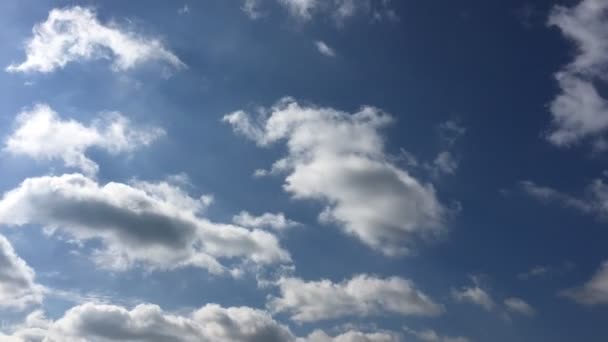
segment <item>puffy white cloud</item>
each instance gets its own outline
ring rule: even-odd
[[[419,331],[408,328],[404,328],[405,331],[416,338],[417,340],[425,342],[470,342],[469,338],[461,337],[457,337],[443,336],[437,333],[436,331],[429,329]]]
[[[81,342],[138,341],[186,342],[190,341],[227,342],[239,341],[248,342],[287,342],[296,340],[288,328],[273,320],[266,312],[246,307],[236,307],[226,308],[213,304],[209,304],[188,314],[180,315],[166,312],[156,305],[148,304],[140,304],[130,310],[121,306],[86,303],[69,309],[61,318],[54,321],[46,319],[41,313],[36,313],[7,337],[8,341],[23,342],[35,341],[56,342],[64,341]]]
[[[155,127],[137,128],[127,118],[116,112],[105,113],[88,125],[82,123],[75,120],[63,119],[46,104],[39,104],[28,110],[23,111],[17,115],[14,130],[5,141],[3,150],[14,155],[25,155],[38,160],[62,160],[66,166],[78,168],[89,175],[95,174],[98,170],[98,165],[86,156],[87,150],[93,147],[99,148],[114,154],[130,152],[142,146],[148,145],[165,133],[162,129]]]
[[[320,330],[316,330],[307,337],[296,338],[288,327],[276,321],[265,311],[248,307],[222,307],[216,304],[208,304],[196,310],[180,314],[168,312],[153,304],[141,304],[129,309],[122,306],[89,302],[70,308],[63,316],[56,320],[47,319],[41,311],[36,311],[29,315],[25,322],[12,328],[9,335],[0,333],[1,341],[14,342],[58,342],[62,341],[79,342],[147,341],[178,342],[293,342],[397,342],[401,340],[397,334],[389,332],[371,332],[367,333],[351,330],[333,337]]]
[[[274,230],[280,231],[295,227],[299,225],[299,223],[286,218],[283,213],[272,214],[274,213],[265,213],[259,216],[255,216],[246,211],[243,211],[233,217],[233,223],[244,227],[253,228],[273,229]]]
[[[606,217],[608,214],[608,186],[600,179],[596,179],[586,188],[584,196],[580,198],[560,192],[552,188],[538,185],[530,181],[521,181],[522,188],[526,194],[542,202],[549,203],[554,202],[566,207],[574,209],[584,213],[591,214],[601,217]]]
[[[521,314],[528,316],[533,316],[536,314],[536,310],[526,302],[522,298],[511,297],[504,300],[504,304],[508,311]]]
[[[553,126],[548,135],[549,141],[558,146],[568,146],[589,137],[594,139],[595,148],[604,149],[606,144],[602,135],[608,128],[608,103],[598,92],[594,82],[605,83],[608,78],[608,22],[606,15],[608,8],[608,3],[602,0],[583,0],[577,5],[570,8],[562,6],[555,6],[550,14],[548,24],[559,28],[564,36],[576,44],[577,54],[574,60],[555,75],[562,92],[551,102],[550,109],[553,116]]]
[[[223,273],[229,270],[218,260],[247,262],[264,265],[290,261],[289,253],[281,248],[276,237],[271,233],[257,229],[253,230],[226,224],[213,223],[199,215],[208,203],[204,197],[200,199],[192,198],[180,188],[166,182],[153,183],[139,182],[128,184],[112,182],[102,185],[94,180],[80,174],[67,174],[60,176],[46,176],[26,179],[16,188],[5,193],[0,202],[0,224],[13,225],[42,225],[50,232],[66,234],[76,241],[98,240],[102,242],[103,248],[95,251],[94,260],[101,266],[120,270],[138,264],[151,268],[169,269],[187,266],[202,267],[213,273]]]
[[[433,316],[441,314],[444,310],[443,306],[434,302],[431,298],[416,288],[412,281],[397,277],[392,277],[384,279],[362,274],[339,283],[334,283],[328,280],[313,281],[309,282],[296,278],[282,278],[277,282],[281,295],[270,300],[267,305],[272,312],[286,312],[290,314],[291,319],[300,322],[308,322],[352,316],[364,317],[391,313],[401,315],[426,316]]]
[[[579,303],[585,305],[604,305],[608,304],[608,261],[605,261],[600,267],[599,269],[587,283],[579,287],[563,291],[562,295],[566,296]]]
[[[335,51],[324,42],[319,40],[317,41],[314,42],[314,43],[319,53],[321,53],[323,55],[330,57],[335,57]]]
[[[35,273],[33,269],[27,265],[27,263],[16,254],[11,244],[4,236],[0,235],[0,309],[5,309],[10,308],[20,310],[30,305],[42,303],[44,288],[35,282]]]
[[[47,73],[63,67],[72,62],[100,59],[107,59],[113,62],[112,66],[114,70],[126,70],[148,61],[159,61],[164,62],[176,68],[182,68],[186,65],[175,55],[165,47],[159,39],[144,37],[132,31],[112,23],[104,24],[97,19],[95,11],[89,8],[75,7],[51,10],[46,21],[35,25],[32,30],[33,36],[25,43],[26,60],[19,64],[12,64],[5,69],[10,72],[38,72]]]
[[[384,151],[384,140],[379,130],[393,121],[392,116],[372,107],[364,107],[358,112],[351,114],[330,108],[301,105],[289,97],[280,101],[261,116],[254,119],[241,110],[225,116],[223,120],[231,124],[234,130],[264,147],[284,140],[288,148],[287,156],[275,162],[270,173],[287,173],[283,189],[297,199],[313,199],[328,203],[320,217],[323,222],[333,222],[339,224],[345,232],[358,238],[367,245],[388,255],[408,254],[415,241],[438,236],[445,231],[445,221],[449,211],[438,200],[432,185],[420,182],[407,172],[394,164]]]
[[[326,332],[319,330],[315,330],[306,338],[301,338],[296,341],[299,342],[397,342],[402,341],[401,337],[397,334],[390,332],[375,332],[367,333],[358,331],[350,330],[335,336],[329,336]]]
[[[452,296],[456,301],[461,302],[466,302],[480,306],[484,308],[485,310],[490,311],[494,309],[495,303],[490,294],[480,287],[477,280],[473,277],[474,286],[464,287],[457,289],[452,289]]]

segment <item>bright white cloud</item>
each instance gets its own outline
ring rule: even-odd
[[[304,22],[312,20],[316,16],[328,16],[339,26],[343,25],[345,21],[358,15],[368,15],[375,21],[381,21],[387,19],[393,21],[398,20],[397,14],[391,7],[390,0],[377,1],[371,0],[331,0],[327,1],[317,0],[277,0],[285,9],[289,15],[297,20]]]
[[[600,179],[595,179],[586,189],[584,195],[579,198],[559,191],[549,187],[541,186],[529,181],[525,181],[521,182],[522,188],[526,194],[542,202],[548,203],[555,202],[565,207],[574,209],[587,214],[592,214],[602,218],[608,216],[608,186]]]
[[[78,342],[142,341],[156,342],[174,341],[179,342],[231,342],[235,341],[252,342],[287,342],[296,340],[288,328],[275,321],[263,311],[245,307],[224,308],[214,304],[210,304],[187,314],[181,315],[166,312],[156,305],[148,304],[138,305],[130,310],[121,306],[86,303],[69,309],[61,318],[54,321],[45,318],[41,313],[37,312],[7,337],[12,342],[46,341],[53,342],[65,341]]]
[[[490,294],[480,287],[474,277],[474,286],[464,287],[457,289],[452,289],[452,292],[451,292],[453,299],[459,302],[466,302],[483,307],[487,311],[491,311],[495,308],[495,303]]]
[[[577,48],[577,55],[573,61],[555,75],[562,91],[552,102],[550,108],[553,118],[553,126],[548,135],[549,141],[558,146],[567,146],[578,142],[585,138],[593,138],[596,149],[605,149],[606,144],[602,135],[608,128],[608,102],[599,94],[594,82],[600,82],[605,83],[608,79],[608,19],[605,14],[608,10],[608,2],[601,0],[584,0],[574,7],[555,6],[550,14],[548,24],[559,28],[564,36],[574,43]]]
[[[26,179],[16,188],[5,193],[0,203],[0,224],[13,225],[43,225],[49,232],[65,234],[78,241],[98,240],[102,242],[103,248],[95,252],[94,259],[100,266],[120,270],[136,265],[142,265],[152,269],[170,269],[187,266],[201,267],[212,273],[220,274],[230,270],[219,261],[239,261],[265,265],[291,261],[289,254],[279,246],[277,238],[270,232],[211,222],[199,215],[208,203],[204,197],[197,199],[191,197],[177,186],[164,182],[155,183],[139,182],[128,184],[112,182],[102,185],[92,179],[80,174],[68,174],[60,176],[48,176]]]
[[[526,302],[522,298],[511,297],[504,300],[504,304],[508,311],[515,313],[517,313],[528,316],[533,316],[536,314],[536,310]]]
[[[319,40],[314,42],[317,49],[319,53],[328,57],[335,57],[335,51],[324,42]]]
[[[412,281],[398,277],[378,278],[368,275],[357,275],[351,279],[338,283],[334,283],[328,280],[313,281],[309,282],[296,278],[282,278],[277,282],[281,295],[270,300],[267,305],[272,312],[288,312],[292,320],[299,322],[309,322],[346,317],[364,317],[387,314],[389,313],[407,316],[433,316],[441,314],[444,310],[443,306],[436,303],[428,296],[416,288]]]
[[[599,269],[588,282],[581,286],[576,288],[563,291],[562,295],[566,296],[579,303],[585,305],[604,305],[608,304],[608,260],[601,265]]]
[[[395,165],[384,151],[384,140],[379,130],[393,121],[392,116],[372,107],[364,107],[358,112],[351,114],[330,108],[301,105],[289,97],[280,101],[256,121],[241,110],[225,116],[223,120],[231,124],[234,130],[264,147],[284,140],[288,148],[287,156],[275,162],[270,173],[287,173],[284,189],[295,198],[319,200],[328,204],[320,217],[323,222],[333,222],[339,224],[345,232],[358,238],[367,245],[388,255],[407,254],[415,241],[437,236],[445,231],[445,219],[449,212],[438,200],[432,185],[420,182],[404,170]]]
[[[399,335],[391,332],[363,332],[351,330],[335,336],[331,336],[320,330],[316,330],[307,337],[296,338],[288,327],[276,321],[265,311],[247,307],[231,307],[225,308],[215,304],[208,304],[196,310],[179,314],[165,311],[153,304],[141,304],[130,309],[122,306],[89,302],[71,308],[61,317],[56,320],[47,319],[42,311],[36,311],[29,315],[24,323],[13,327],[8,334],[0,332],[1,341],[14,342],[31,342],[35,341],[54,342],[66,341],[75,342],[110,342],[127,341],[166,342],[170,341],[181,342],[346,342],[400,342]]]
[[[271,213],[265,213],[259,216],[255,216],[246,211],[243,211],[233,217],[233,223],[245,227],[252,228],[271,229],[279,231],[285,230],[290,228],[297,227],[300,223],[287,219],[283,213],[279,213],[275,214]]]
[[[162,129],[155,127],[139,128],[134,126],[127,118],[116,112],[105,113],[88,125],[69,119],[63,119],[47,105],[40,104],[18,114],[15,123],[15,128],[5,141],[3,150],[14,155],[25,155],[38,160],[62,160],[66,166],[78,168],[89,175],[94,175],[98,170],[98,165],[86,156],[87,150],[93,147],[99,148],[114,154],[131,152],[140,147],[148,145],[165,133]]]
[[[297,339],[297,342],[397,342],[402,341],[401,337],[397,334],[390,332],[376,332],[368,333],[350,330],[341,334],[334,336],[329,336],[326,332],[319,330],[315,330],[306,338]]]
[[[424,342],[470,342],[469,338],[461,337],[457,337],[443,336],[439,334],[435,331],[430,329],[417,331],[409,328],[403,328],[407,333],[413,336],[418,340]]]
[[[104,24],[99,21],[94,10],[77,6],[68,8],[51,10],[46,21],[35,25],[32,30],[33,36],[25,42],[26,60],[19,64],[12,64],[5,69],[9,72],[37,72],[48,73],[63,67],[72,62],[102,59],[112,60],[113,70],[127,70],[145,62],[154,61],[164,62],[176,68],[184,68],[185,64],[175,55],[165,47],[159,39],[145,37],[112,23]]]
[[[0,235],[0,309],[5,309],[10,308],[20,310],[30,305],[42,303],[44,288],[35,282],[35,273],[33,269],[27,265],[25,261],[16,254],[11,244],[4,236]]]

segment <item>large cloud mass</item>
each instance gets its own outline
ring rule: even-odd
[[[10,72],[38,72],[47,73],[66,66],[70,62],[100,59],[108,59],[113,61],[113,70],[126,70],[148,61],[161,61],[177,68],[185,67],[184,63],[163,45],[159,39],[144,37],[136,33],[113,24],[103,24],[96,18],[96,14],[92,9],[75,6],[75,7],[51,10],[46,21],[35,25],[32,30],[33,36],[25,43],[26,60],[19,64],[12,64],[5,69]]]
[[[199,215],[207,202],[204,197],[200,199],[192,198],[180,188],[166,182],[153,183],[139,182],[128,184],[111,182],[103,185],[81,174],[67,174],[60,176],[46,176],[26,179],[16,188],[6,193],[0,201],[0,224],[19,225],[34,224],[44,226],[53,232],[64,233],[79,241],[100,240],[104,247],[95,253],[95,260],[104,267],[124,269],[137,263],[153,268],[176,268],[190,265],[204,268],[214,273],[222,273],[228,270],[217,259],[248,261],[257,264],[270,264],[289,261],[290,255],[281,248],[275,236],[268,232],[225,224],[212,223]]]
[[[287,142],[288,156],[274,163],[271,173],[288,173],[285,179],[284,189],[298,199],[314,199],[328,203],[320,218],[326,222],[332,221],[341,225],[348,234],[355,236],[368,245],[388,255],[407,254],[414,240],[437,235],[444,231],[444,222],[447,211],[438,200],[432,185],[422,183],[394,164],[384,151],[384,142],[379,130],[393,121],[391,116],[373,107],[364,107],[358,112],[351,114],[330,108],[301,105],[290,98],[285,98],[272,107],[265,116],[256,121],[243,111],[237,111],[224,117],[224,121],[230,123],[234,130],[253,140],[262,147],[281,141]]]

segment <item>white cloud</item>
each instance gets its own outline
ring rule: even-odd
[[[508,311],[521,314],[528,316],[533,316],[536,314],[536,310],[526,302],[522,298],[511,297],[504,300],[504,304]]]
[[[55,342],[63,341],[82,342],[134,341],[164,342],[170,341],[181,342],[195,341],[214,342],[231,342],[235,341],[252,342],[283,342],[296,341],[288,328],[273,320],[266,312],[246,307],[236,307],[226,308],[213,304],[208,304],[195,311],[182,315],[170,313],[153,304],[140,304],[130,310],[121,306],[86,303],[69,309],[62,317],[54,321],[47,319],[38,311],[7,337],[12,342],[44,341]]]
[[[474,286],[464,287],[460,289],[452,289],[451,293],[453,299],[459,302],[467,302],[476,305],[480,306],[487,311],[491,311],[495,308],[495,303],[490,294],[480,287],[476,278],[477,277],[472,277],[473,283],[474,281]]]
[[[113,70],[127,70],[145,62],[154,61],[159,61],[167,63],[176,68],[184,68],[185,64],[175,55],[165,47],[159,39],[145,37],[112,23],[104,24],[98,21],[96,14],[92,9],[75,6],[68,8],[51,10],[46,21],[35,25],[32,30],[33,36],[25,43],[26,60],[20,64],[12,64],[5,69],[9,72],[38,72],[47,73],[63,67],[72,62],[102,59],[112,60]]]
[[[328,204],[320,217],[323,222],[333,222],[339,224],[345,232],[358,238],[367,245],[388,255],[408,254],[415,241],[437,236],[445,232],[445,220],[449,212],[438,200],[432,185],[422,183],[394,164],[384,151],[384,140],[379,130],[393,121],[392,116],[372,107],[364,107],[358,112],[351,114],[330,108],[301,105],[290,98],[285,98],[272,107],[256,121],[241,110],[225,116],[223,120],[231,124],[233,129],[264,147],[284,140],[288,148],[287,156],[275,162],[271,170],[272,174],[287,173],[283,189],[297,199],[312,199]]]
[[[470,342],[469,338],[461,337],[457,337],[443,336],[439,334],[435,331],[430,329],[422,330],[419,331],[408,328],[403,328],[407,333],[413,336],[418,340],[424,342]]]
[[[376,332],[368,333],[350,330],[341,334],[334,336],[329,336],[326,332],[319,330],[315,330],[306,338],[297,339],[298,342],[397,342],[402,341],[400,336],[391,332]]]
[[[150,268],[170,269],[188,266],[200,267],[218,275],[230,270],[219,261],[240,261],[263,265],[290,261],[289,253],[281,248],[276,237],[268,232],[212,222],[200,216],[207,203],[204,198],[198,199],[191,197],[180,188],[165,182],[154,183],[138,182],[127,184],[112,182],[102,185],[94,180],[80,174],[69,174],[60,176],[46,176],[26,179],[16,188],[5,193],[0,203],[0,224],[21,226],[26,225],[42,225],[51,233],[66,234],[75,240],[84,242],[92,240],[101,241],[103,248],[94,253],[94,260],[102,267],[122,270],[138,264]]]
[[[566,296],[579,303],[585,305],[604,305],[608,304],[608,260],[601,265],[599,269],[588,282],[581,286],[576,288],[563,291],[562,295]]]
[[[244,13],[252,20],[256,20],[262,17],[264,15],[263,14],[259,8],[260,6],[260,0],[244,0],[243,4],[241,8]]]
[[[401,340],[397,334],[385,331],[364,333],[353,329],[333,337],[320,330],[316,330],[306,337],[296,338],[288,327],[276,321],[265,311],[248,307],[222,307],[216,304],[208,304],[196,310],[178,314],[165,311],[155,304],[141,304],[130,309],[122,306],[89,302],[71,308],[56,320],[47,319],[42,311],[36,311],[29,315],[23,323],[11,328],[8,336],[0,332],[1,341],[14,342],[31,342],[35,341],[56,342],[62,341],[79,342],[111,342],[115,341],[180,342],[346,342],[397,342]]]
[[[42,303],[44,288],[35,282],[35,273],[33,269],[27,265],[25,261],[16,254],[11,244],[4,236],[0,235],[0,309],[5,309],[9,308],[21,310],[30,305]]]
[[[302,22],[310,21],[316,16],[328,16],[339,26],[344,25],[345,21],[358,15],[367,15],[371,17],[373,21],[381,21],[387,19],[393,21],[399,20],[397,14],[391,7],[390,0],[375,1],[371,0],[331,0],[327,1],[315,0],[277,0],[286,10],[290,16]]]
[[[283,213],[272,214],[274,213],[265,213],[259,216],[255,216],[246,211],[243,211],[233,217],[233,223],[244,227],[253,228],[271,229],[281,231],[291,228],[296,227],[300,224],[299,223],[286,218]]]
[[[433,162],[432,169],[434,171],[438,174],[440,173],[447,174],[454,174],[458,167],[458,161],[454,157],[451,152],[447,151],[441,151],[437,156]]]
[[[288,312],[292,320],[299,322],[309,322],[353,316],[364,317],[389,314],[420,316],[433,316],[441,314],[444,310],[443,306],[435,303],[432,299],[416,288],[412,281],[397,277],[392,277],[384,279],[362,274],[355,276],[351,279],[338,283],[334,283],[328,280],[313,281],[309,282],[296,278],[282,278],[277,282],[282,296],[272,298],[268,303],[269,309],[273,312]]]
[[[314,43],[319,53],[321,53],[323,55],[330,57],[335,57],[335,51],[324,42],[319,40],[317,41],[314,42]]]
[[[565,207],[574,209],[583,213],[596,215],[601,218],[608,216],[608,186],[600,179],[595,179],[586,189],[584,195],[580,198],[567,194],[558,191],[549,187],[540,186],[530,181],[522,181],[521,185],[525,193],[538,200],[546,203],[555,202]]]
[[[553,116],[553,124],[547,138],[552,143],[559,146],[568,146],[587,138],[593,138],[596,148],[605,149],[605,141],[601,136],[608,128],[608,103],[598,92],[594,82],[600,82],[605,83],[608,78],[608,21],[605,14],[608,9],[608,3],[602,0],[583,0],[576,6],[569,8],[562,6],[555,6],[550,14],[548,24],[559,28],[564,36],[573,42],[577,48],[577,54],[574,60],[555,75],[562,92],[551,102],[550,109]]]
[[[113,154],[131,152],[139,147],[148,145],[165,133],[162,129],[155,127],[139,128],[134,126],[127,118],[116,112],[105,113],[101,115],[89,125],[73,120],[64,120],[46,104],[40,104],[18,114],[15,123],[15,129],[5,141],[3,150],[14,155],[25,155],[38,160],[62,160],[66,166],[78,168],[89,175],[94,175],[98,170],[98,165],[87,157],[86,153],[88,149],[95,147],[105,150]]]
[[[317,10],[320,5],[321,4],[319,0],[278,0],[281,5],[285,7],[289,14],[295,18],[302,20],[310,20],[314,11]]]

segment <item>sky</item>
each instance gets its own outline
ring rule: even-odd
[[[608,0],[460,0],[238,0],[160,1],[24,0],[0,2],[0,223],[0,341],[93,341],[420,342],[604,341],[608,340],[608,252]]]

